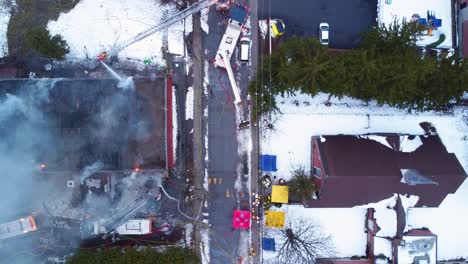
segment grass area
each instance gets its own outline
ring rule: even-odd
[[[67,12],[75,7],[79,0],[16,0],[17,5],[13,12],[12,17],[8,26],[8,31],[7,35],[9,52],[10,56],[15,56],[19,58],[38,54],[33,51],[33,49],[27,44],[26,37],[26,31],[31,28],[38,27],[46,27],[49,20],[57,20],[61,12]]]

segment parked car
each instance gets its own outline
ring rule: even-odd
[[[284,20],[278,19],[273,19],[275,20],[271,20],[270,25],[271,23],[271,29],[273,37],[280,37],[284,35],[285,33],[285,25],[283,21]]]
[[[320,23],[319,26],[319,39],[321,44],[324,45],[328,45],[329,43],[329,24],[327,23]]]
[[[249,62],[250,56],[250,39],[247,37],[242,37],[240,40],[240,61],[245,63]]]

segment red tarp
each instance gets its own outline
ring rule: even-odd
[[[233,219],[233,227],[236,228],[241,228],[248,229],[250,226],[250,217],[251,215],[249,211],[234,210]]]

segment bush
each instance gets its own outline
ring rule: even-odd
[[[163,263],[178,264],[196,264],[200,262],[196,254],[189,250],[189,249],[177,247],[172,247],[163,252],[158,252],[152,249],[148,248],[142,251],[138,251],[132,248],[126,248],[124,249],[116,247],[99,251],[84,249],[80,249],[77,253],[67,260],[66,264],[82,264],[80,263],[93,264],[109,263],[116,264],[147,264],[158,263],[165,264]]]
[[[51,36],[49,31],[45,28],[36,28],[26,31],[26,39],[28,43],[33,49],[42,54],[51,58],[58,59],[64,59],[64,56],[69,52],[69,48],[66,42],[61,35],[57,35]]]

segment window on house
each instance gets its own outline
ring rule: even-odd
[[[313,169],[313,175],[319,178],[320,178],[322,177],[321,170],[318,168],[314,166]]]

